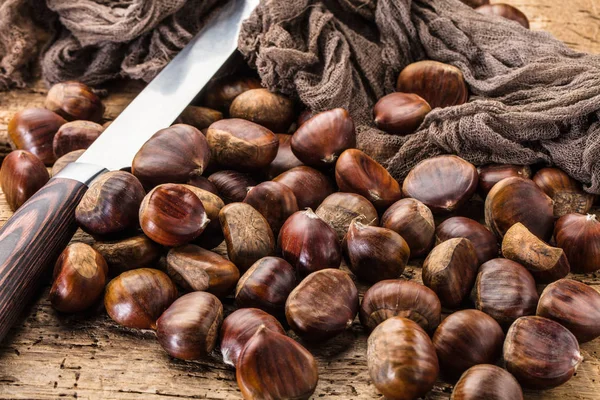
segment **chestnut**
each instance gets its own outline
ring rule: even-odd
[[[66,248],[59,257],[54,268],[53,283],[48,296],[53,308],[61,312],[70,313],[80,312],[90,307],[102,296],[108,272],[108,267],[101,254],[85,243],[73,243]]]
[[[585,215],[573,213],[565,215],[557,220],[554,231],[554,236],[557,246],[564,251],[573,272],[582,273],[590,273],[600,269],[600,246],[598,246],[600,239],[600,222],[597,221],[596,215],[592,214]]]
[[[481,364],[472,367],[465,371],[454,387],[450,400],[478,400],[483,399],[506,400],[523,400],[523,393],[521,387],[516,379],[507,371],[497,366],[488,364]]]
[[[194,127],[199,130],[207,128],[213,123],[219,120],[223,119],[223,114],[219,111],[210,108],[194,106],[190,105],[185,108],[176,121],[178,123],[190,125]]]
[[[252,266],[240,279],[237,285],[235,296],[236,305],[241,308],[257,308],[265,311],[273,315],[283,315],[287,298],[296,285],[296,276],[294,268],[286,261],[277,257],[265,257],[256,262]]]
[[[352,221],[358,217],[362,217],[362,222],[368,225],[379,225],[379,220],[377,212],[372,203],[362,196],[354,193],[335,192],[324,199],[315,212],[319,217],[330,225],[336,232],[341,243],[345,236]]]
[[[38,157],[46,165],[51,165],[56,159],[53,150],[53,140],[54,136],[60,127],[68,121],[50,110],[38,108],[29,108],[20,111],[13,116],[8,125],[7,130],[11,141],[17,149],[26,150]]]
[[[226,204],[234,202],[242,202],[245,198],[250,188],[256,186],[257,182],[249,175],[241,172],[230,170],[222,170],[209,175],[208,180],[217,188],[218,194]]]
[[[242,308],[231,313],[223,322],[220,333],[220,347],[224,363],[231,366],[236,366],[239,355],[251,337],[255,334],[259,327],[263,326],[267,329],[280,334],[285,335],[285,331],[275,317],[259,309],[253,308]]]
[[[156,329],[156,320],[175,300],[178,294],[176,286],[164,272],[155,269],[141,268],[124,272],[109,282],[106,288],[104,303],[108,315],[116,322],[124,327],[144,329]]]
[[[192,185],[183,185],[193,192],[200,199],[202,203],[208,218],[210,221],[200,236],[193,240],[193,243],[205,248],[210,249],[214,248],[224,241],[224,237],[218,216],[219,216],[220,211],[225,205],[223,201],[216,194]]]
[[[293,191],[288,187],[282,183],[270,181],[266,181],[259,184],[249,190],[243,202],[252,206],[265,217],[275,235],[277,235],[281,227],[290,215],[298,211],[298,207],[296,197]]]
[[[208,128],[207,135],[208,142],[214,161],[222,167],[245,170],[249,169],[254,170],[265,168],[273,161],[276,155],[279,142],[276,136],[268,129],[258,124],[242,119],[235,118],[221,120],[214,123]]]
[[[411,198],[405,198],[396,202],[389,207],[382,216],[381,221],[381,226],[392,230],[400,234],[407,243],[410,249],[410,257],[418,257],[426,255],[432,247],[435,237],[435,223],[433,215],[430,209],[418,200]]]
[[[299,127],[305,122],[307,121],[315,115],[310,109],[306,109],[300,113],[296,121],[296,125]]]
[[[439,62],[428,60],[413,63],[405,67],[398,76],[396,87],[397,92],[411,93],[415,93],[427,101],[431,108],[459,105],[466,103],[469,96],[469,92],[462,73],[457,67]]]
[[[354,122],[347,111],[342,108],[336,108],[331,110],[319,113],[314,116],[300,126],[293,135],[291,139],[291,149],[298,159],[307,165],[315,167],[325,167],[334,166],[337,159],[344,150],[356,147],[356,135]]]
[[[93,235],[108,235],[122,232],[135,227],[138,223],[138,211],[146,193],[141,184],[135,176],[125,171],[112,171],[102,175],[93,182],[82,198],[75,211],[75,216],[78,224],[85,231]]]
[[[368,338],[367,362],[370,377],[377,389],[388,399],[404,400],[421,398],[431,390],[439,374],[438,359],[430,338],[418,324],[406,318],[398,317],[391,317],[377,326]]]
[[[582,184],[573,179],[560,169],[556,168],[543,168],[536,173],[533,178],[533,182],[553,200],[554,204],[554,216],[558,218],[570,213],[580,213],[585,214],[590,210],[595,200],[595,195],[583,192]]]
[[[496,320],[506,330],[519,317],[535,314],[539,298],[536,288],[535,280],[529,271],[521,265],[508,259],[496,258],[486,262],[480,267],[472,293],[472,299],[477,309],[486,313]]]
[[[304,400],[309,399],[316,389],[318,378],[318,369],[316,361],[309,351],[292,339],[282,334],[272,331],[261,325],[256,332],[248,341],[239,356],[236,366],[236,379],[243,397],[248,400],[261,399],[293,399]]]
[[[477,168],[479,176],[479,190],[484,198],[487,195],[494,185],[503,179],[511,177],[519,177],[527,179],[531,178],[531,168],[527,165],[494,164],[488,164]]]
[[[504,334],[499,324],[491,317],[481,311],[468,309],[455,312],[447,317],[437,328],[433,337],[433,341],[442,371],[448,378],[457,378],[468,369],[479,364],[493,364],[501,357]]]
[[[113,241],[100,241],[93,244],[93,248],[103,256],[107,263],[111,274],[116,275],[129,270],[146,267],[152,267],[157,263],[161,255],[161,247],[144,235],[140,235],[132,237]]]
[[[594,289],[583,283],[570,279],[560,279],[546,287],[542,293],[537,308],[537,315],[543,317],[559,322],[560,324],[570,330],[580,343],[588,342],[600,336],[600,293]]]
[[[171,357],[186,360],[195,360],[203,358],[211,353],[215,347],[220,326],[223,320],[223,307],[219,299],[212,294],[204,292],[191,292],[174,301],[162,314],[156,323],[156,335],[159,343]]]
[[[543,242],[530,231],[522,223],[517,223],[506,232],[502,244],[502,253],[504,257],[519,263],[528,269],[536,280],[541,283],[549,283],[565,277],[570,271],[570,266],[563,250],[560,248],[553,247]]]
[[[505,232],[517,222],[521,223],[535,235],[541,239],[546,241],[550,239],[554,225],[553,206],[552,200],[531,180],[518,177],[509,177],[498,182],[487,195],[485,202],[485,223],[499,239],[503,239]]]
[[[374,122],[378,128],[390,134],[399,135],[407,135],[415,132],[424,120],[426,116],[431,110],[430,105],[421,97],[412,93],[405,93],[395,92],[387,95],[381,98],[375,105],[373,109]]]
[[[369,330],[373,330],[378,325],[389,318],[397,316],[407,318],[417,323],[424,330],[429,333],[433,333],[441,321],[441,304],[435,292],[423,285],[413,281],[405,281],[397,279],[380,281],[365,291],[359,312],[359,318],[363,326]]]
[[[291,99],[281,94],[271,92],[267,89],[261,88],[247,90],[236,97],[230,105],[229,112],[231,118],[238,118],[250,121],[265,127],[273,132],[282,133],[287,132],[295,117],[294,104]]]
[[[311,341],[323,341],[338,335],[351,326],[358,311],[359,304],[358,291],[353,281],[347,273],[338,269],[322,269],[307,276],[289,295],[285,305],[285,313],[286,319],[291,328],[300,336]]]
[[[498,256],[499,249],[496,237],[484,226],[476,221],[465,217],[451,217],[440,224],[436,229],[436,241],[439,243],[449,239],[461,237],[469,239],[472,243],[475,250],[480,265]]]
[[[214,194],[218,196],[219,194],[218,190],[215,184],[210,181],[207,177],[201,176],[193,176],[185,183],[187,184],[204,190]]]
[[[256,210],[248,204],[244,203],[232,203],[222,208],[219,214],[219,218],[224,235],[229,259],[235,264],[242,273],[246,271],[258,260],[264,257],[274,254],[275,248],[275,240],[271,229],[266,219]]]
[[[342,245],[344,257],[349,268],[358,278],[370,283],[375,283],[382,280],[398,278],[404,270],[408,261],[410,254],[409,246],[401,236],[392,230],[386,228],[370,226],[362,223],[360,217],[352,221]]]
[[[476,8],[476,11],[482,14],[491,15],[496,15],[508,19],[515,21],[521,25],[525,28],[529,29],[529,21],[525,14],[524,14],[517,8],[507,4],[503,4],[485,4],[480,6]]]
[[[467,238],[454,238],[441,243],[432,250],[423,263],[422,272],[422,279],[425,285],[433,290],[438,296],[442,305],[448,308],[457,308],[472,288],[477,272],[479,265],[473,244]]]
[[[470,163],[459,157],[452,155],[443,155],[424,160],[415,166],[409,173],[403,183],[402,190],[404,196],[417,199],[430,208],[433,213],[449,213],[455,211],[471,198],[477,188],[478,176],[476,168]]]
[[[274,178],[273,181],[281,183],[289,187],[294,193],[296,197],[298,206],[300,210],[307,208],[316,209],[326,197],[333,193],[334,189],[328,177],[319,171],[307,166],[299,166],[291,169]]]
[[[53,139],[53,151],[57,159],[70,152],[82,149],[86,149],[100,136],[104,129],[102,126],[94,122],[79,120],[75,121],[67,122],[59,128]]]
[[[146,188],[151,188],[163,183],[186,183],[191,177],[202,175],[208,165],[211,155],[206,138],[199,130],[189,125],[177,124],[158,131],[142,146],[135,156],[132,163],[132,172]]]
[[[24,150],[15,150],[8,154],[3,161],[0,170],[0,185],[11,210],[15,211],[48,182],[50,178],[47,169],[40,159],[33,154]]]
[[[304,277],[315,271],[328,268],[339,268],[341,263],[342,251],[336,232],[326,222],[321,220],[310,208],[304,211],[299,211],[290,216],[281,228],[278,238],[278,243],[284,259],[294,267],[299,277]]]
[[[139,212],[139,220],[141,228],[148,237],[154,241],[165,246],[180,246],[193,240],[201,234],[210,222],[201,201],[195,193],[184,185],[176,184],[162,184],[151,190],[143,199]]]
[[[291,149],[291,141],[292,135],[286,134],[276,134],[279,141],[279,145],[276,157],[266,169],[266,176],[268,179],[272,179],[285,172],[293,168],[304,165],[294,154]]]
[[[383,211],[403,196],[398,183],[381,164],[377,162],[360,150],[356,149],[350,149],[343,152],[338,159],[335,169],[335,178],[340,191],[360,194],[372,202],[378,210]]]
[[[203,92],[202,104],[210,108],[218,110],[222,112],[228,112],[232,102],[239,95],[247,90],[261,88],[261,81],[257,78],[234,75],[230,75],[211,81]]]
[[[506,368],[519,382],[523,387],[543,390],[556,387],[568,381],[576,371],[583,358],[580,352],[579,345],[574,335],[566,328],[557,322],[546,318],[535,316],[526,316],[518,319],[511,326],[507,333],[503,349]]]
[[[65,167],[69,164],[78,160],[81,155],[87,150],[81,149],[79,150],[75,150],[68,153],[62,156],[56,160],[52,167],[51,172],[51,176],[55,176]]]
[[[469,6],[473,8],[475,8],[489,3],[490,0],[460,0],[460,1]]]
[[[91,88],[81,82],[71,81],[67,81],[53,85],[48,92],[44,107],[60,115],[67,120],[85,120],[99,122],[102,118],[104,111],[104,107],[98,96],[93,92]]]

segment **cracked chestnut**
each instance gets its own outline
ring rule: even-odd
[[[593,194],[584,192],[581,184],[561,170],[557,168],[543,168],[536,173],[533,178],[533,182],[553,200],[554,204],[554,216],[558,218],[571,213],[578,213],[585,214],[592,208],[595,198]]]
[[[68,81],[55,84],[50,89],[47,95],[44,107],[60,115],[67,120],[85,120],[99,122],[102,118],[104,111],[104,106],[98,96],[93,92],[91,88],[82,83],[74,81]]]
[[[381,226],[392,230],[398,233],[407,243],[410,249],[410,257],[419,257],[428,254],[434,242],[435,236],[435,223],[433,215],[430,209],[418,200],[411,198],[406,198],[398,201],[393,204],[386,210],[381,219]]]
[[[15,211],[48,182],[50,178],[46,168],[42,161],[33,154],[24,150],[14,150],[6,156],[2,163],[0,170],[0,185],[11,210]]]
[[[328,177],[321,172],[313,168],[306,166],[298,166],[284,172],[273,179],[273,181],[281,183],[289,187],[295,194],[298,206],[300,210],[307,208],[316,209],[326,197],[333,193],[334,189]]]
[[[340,241],[345,237],[351,222],[356,218],[361,217],[364,224],[378,226],[379,220],[377,212],[372,203],[362,196],[354,193],[335,192],[324,199],[315,212],[319,217],[330,225],[336,232]]]

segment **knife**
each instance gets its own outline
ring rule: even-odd
[[[43,282],[44,272],[50,268],[71,239],[77,228],[74,211],[90,183],[98,176],[106,172],[130,167],[133,159],[138,150],[156,131],[168,127],[209,81],[223,69],[234,56],[242,21],[248,17],[258,4],[260,0],[230,0],[220,11],[192,40],[145,88],[86,151],[76,162],[68,165],[16,211],[0,230],[0,342],[5,336]]]

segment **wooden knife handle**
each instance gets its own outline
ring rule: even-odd
[[[76,180],[64,178],[54,178],[19,208],[0,230],[0,342],[17,320],[25,307],[44,282],[42,280],[45,271],[53,265],[76,231],[75,209],[87,189],[86,185]]]

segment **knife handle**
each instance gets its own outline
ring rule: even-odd
[[[53,265],[76,231],[75,209],[87,188],[85,184],[74,179],[62,178],[53,178],[23,205],[19,208],[0,230],[0,342],[18,319],[24,308],[41,286],[44,273]]]

